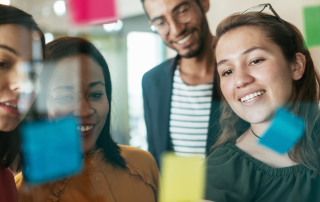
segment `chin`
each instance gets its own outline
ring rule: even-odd
[[[1,125],[0,123],[0,131],[7,132],[13,131],[13,130],[17,128],[20,122],[20,120],[18,121],[15,122],[15,121],[6,122],[8,121],[0,121]]]
[[[183,58],[192,58],[198,56],[201,52],[202,50],[200,46],[196,49],[194,50],[189,50],[185,53],[180,53],[179,51],[179,55]]]

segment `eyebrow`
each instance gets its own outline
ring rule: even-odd
[[[250,53],[251,52],[255,50],[260,50],[267,51],[267,49],[260,47],[254,46],[248,49],[241,53],[243,54],[240,55],[245,55]],[[218,63],[217,64],[217,68],[221,65],[227,62],[229,60],[225,59],[223,60],[222,60]]]
[[[88,85],[89,87],[93,87],[97,85],[101,85],[105,86],[105,84],[103,82],[99,81],[95,82],[93,82]]]
[[[57,87],[51,91],[62,90],[60,89],[65,90],[72,90],[75,88],[72,86],[59,86]],[[90,88],[91,88],[97,85],[102,85],[104,86],[105,84],[103,82],[99,81],[95,82],[93,82],[88,85]]]
[[[52,90],[53,91],[60,90],[61,89],[68,90],[72,90],[75,88],[71,86],[59,86]]]
[[[177,5],[173,8],[173,13],[177,10],[178,10],[179,7],[185,4],[186,4],[190,3],[187,1],[183,1],[185,2],[182,2]],[[162,16],[158,16],[153,18],[151,21],[152,22],[153,22],[164,17],[163,14]]]
[[[18,56],[19,56],[17,52],[13,49],[5,45],[1,45],[0,43],[0,48],[4,49]]]

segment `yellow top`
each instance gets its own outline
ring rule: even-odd
[[[84,172],[79,175],[74,176],[58,181],[37,186],[28,185],[23,179],[22,172],[15,177],[19,197],[19,201],[24,202],[150,202],[157,201],[157,195],[159,179],[159,172],[154,159],[150,153],[137,148],[126,146],[120,146],[121,150],[121,155],[125,160],[127,164],[125,169],[119,168],[115,168],[103,158],[103,150],[94,151],[85,156],[85,165]]]

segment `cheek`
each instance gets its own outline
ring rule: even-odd
[[[234,86],[233,82],[230,81],[232,80],[221,80],[220,84],[221,90],[223,95],[227,101],[227,102],[232,101],[230,100],[234,97],[233,93],[234,95],[234,89],[233,85]]]
[[[68,106],[64,106],[58,105],[55,103],[53,103],[49,101],[47,104],[48,118],[51,119],[64,116],[69,114],[72,113],[72,107]]]

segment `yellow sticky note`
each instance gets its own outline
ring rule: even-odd
[[[200,156],[198,157],[181,157],[177,156],[173,153],[168,153],[163,156],[162,161],[162,182],[160,186],[160,190],[159,199],[160,202],[195,202],[203,198],[204,194],[204,185],[205,169],[203,164],[203,160]]]

